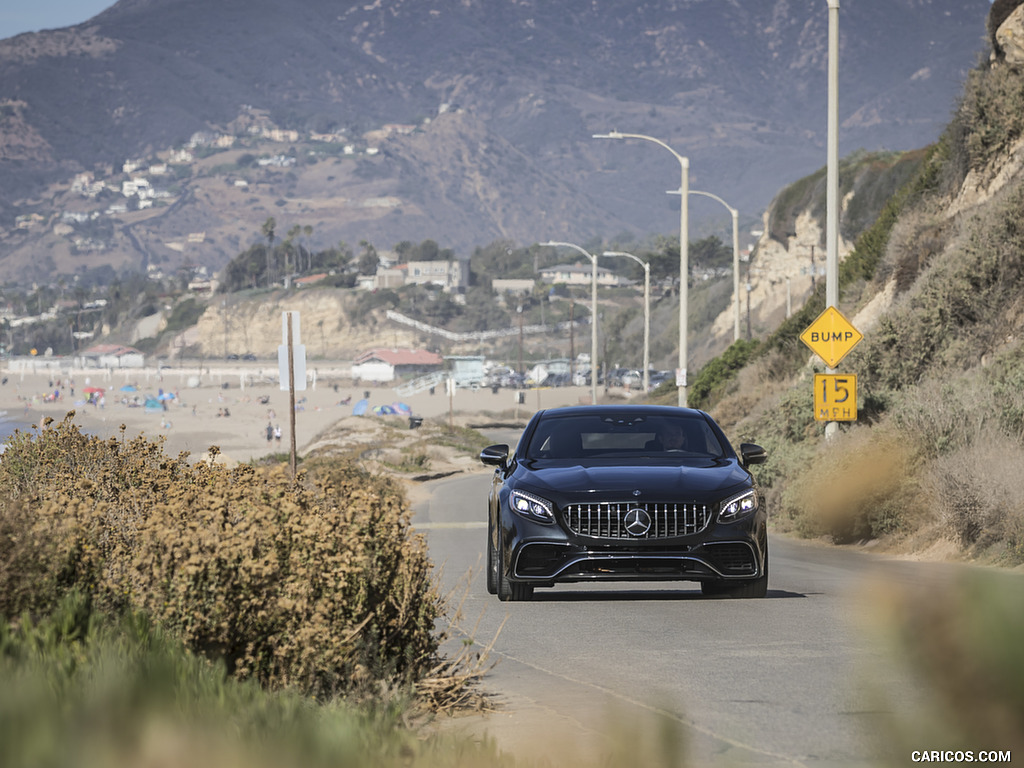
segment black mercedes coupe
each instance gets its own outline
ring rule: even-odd
[[[738,456],[715,421],[704,411],[667,406],[611,405],[570,407],[538,411],[526,427],[513,453],[508,445],[492,445],[480,453],[482,463],[496,467],[489,495],[487,554],[487,589],[504,601],[531,600],[535,588],[564,583],[607,581],[698,581],[705,596],[765,597],[768,577],[767,516],[763,496],[747,467],[766,461],[765,449],[751,443],[742,443]]]

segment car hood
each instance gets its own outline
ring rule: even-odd
[[[711,500],[740,486],[751,484],[751,477],[736,460],[723,459],[688,462],[684,465],[652,462],[641,466],[635,464],[623,465],[613,463],[587,466],[569,465],[564,462],[532,462],[519,466],[517,485],[548,496],[580,500],[597,496],[615,496],[651,500],[679,499],[681,493],[691,499]]]

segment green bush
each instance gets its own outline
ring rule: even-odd
[[[758,340],[745,340],[741,339],[736,341],[721,355],[708,362],[699,372],[687,394],[691,406],[707,410],[711,404],[712,397],[717,393],[720,397],[722,389],[735,378],[736,373],[750,360],[760,344]]]
[[[231,674],[276,688],[290,687],[318,696],[359,690],[388,679],[412,686],[433,667],[439,641],[433,625],[441,613],[441,600],[434,590],[424,542],[410,533],[410,514],[397,487],[352,465],[322,466],[290,483],[283,468],[226,467],[165,457],[159,443],[99,439],[81,434],[70,416],[34,434],[17,433],[0,461],[0,555],[5,565],[0,568],[0,607],[8,619],[25,611],[38,615],[48,614],[67,591],[77,587],[103,612],[114,615],[127,609],[142,610],[194,650],[223,661]]]
[[[1010,147],[1024,132],[1024,75],[1015,69],[1004,65],[991,67],[987,64],[970,72],[961,104],[954,118],[954,122],[968,155],[969,170],[979,170],[1008,151]]]

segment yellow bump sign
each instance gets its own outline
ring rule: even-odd
[[[800,339],[815,353],[821,357],[829,368],[835,368],[842,359],[862,340],[863,336],[834,306],[830,306],[801,334]]]
[[[857,421],[857,376],[850,374],[814,374],[814,418],[818,421]]]

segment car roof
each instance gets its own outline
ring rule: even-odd
[[[586,416],[590,417],[608,414],[632,414],[650,416],[677,416],[682,415],[708,417],[705,413],[698,409],[664,405],[648,405],[625,404],[621,405],[587,405],[569,406],[538,411],[535,417],[554,417],[561,418],[579,416]]]

